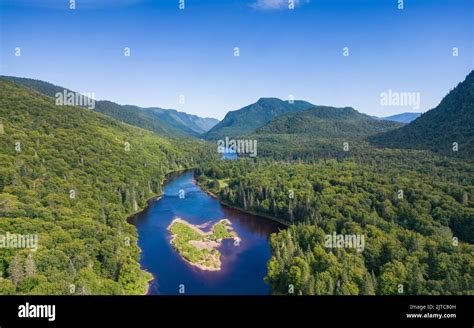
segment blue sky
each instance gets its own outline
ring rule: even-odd
[[[222,119],[227,111],[238,109],[263,97],[276,97],[287,99],[289,95],[320,105],[351,106],[364,113],[381,116],[414,110],[410,107],[380,106],[380,94],[389,90],[400,92],[420,92],[422,112],[437,105],[444,95],[465,77],[473,68],[473,2],[469,0],[404,0],[404,10],[398,10],[396,0],[298,0],[294,10],[288,10],[288,0],[185,0],[185,10],[178,10],[179,0],[76,0],[76,10],[69,10],[69,0],[0,0],[1,6],[0,74],[40,79],[81,92],[94,92],[97,99],[108,99],[119,103],[178,109],[194,114]],[[131,57],[124,57],[124,47],[130,47]],[[234,57],[234,47],[240,47],[240,57]],[[349,47],[349,57],[343,57],[343,47]],[[15,57],[15,47],[21,47],[21,56]],[[453,47],[460,49],[457,57],[452,56]],[[180,95],[184,95],[185,103],[179,104]]]

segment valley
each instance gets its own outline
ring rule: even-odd
[[[473,73],[471,72],[437,107],[408,123],[377,119],[349,107],[316,106],[304,101],[287,102],[274,98],[262,98],[256,103],[232,112],[218,123],[170,110],[119,105],[105,101],[96,102],[96,110],[73,106],[56,106],[54,96],[57,90],[68,90],[39,80],[0,78],[0,120],[4,133],[0,135],[2,165],[0,172],[0,231],[19,234],[37,233],[38,249],[32,257],[27,250],[0,249],[0,294],[180,294],[177,286],[184,285],[190,294],[289,294],[316,295],[472,294],[474,289],[474,190],[472,153]],[[210,232],[184,239],[197,225],[215,223],[228,218],[242,242],[239,247],[232,246],[236,236],[227,230],[219,239]],[[222,157],[216,150],[220,142],[233,139],[252,142],[255,157],[237,153]],[[352,236],[364,242],[363,251],[348,247],[325,247],[326,236]],[[226,208],[203,191],[214,194],[224,203],[236,209]],[[177,176],[166,177],[173,172],[182,172]],[[126,223],[130,215],[133,225]],[[459,148],[450,148],[455,141]]]
[[[332,326],[473,327],[474,283],[474,62],[472,0],[389,1],[345,0],[201,0],[197,1],[119,0],[0,0],[0,327],[141,326],[157,322],[185,325],[231,324],[241,326],[282,324],[285,318],[292,326],[328,324]]]

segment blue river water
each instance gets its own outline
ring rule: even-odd
[[[282,225],[268,219],[252,215],[221,205],[218,200],[208,195],[195,184],[192,172],[189,171],[169,176],[165,184],[163,197],[150,203],[146,209],[133,218],[131,222],[136,225],[139,237],[138,244],[142,251],[140,263],[143,269],[153,274],[154,279],[150,284],[149,295],[264,295],[272,293],[269,287],[264,281],[266,273],[266,265],[271,256],[269,244],[269,235],[284,228]],[[202,270],[184,261],[170,243],[171,236],[167,227],[176,216],[194,224],[207,224],[203,230],[209,229],[212,224],[223,218],[229,219],[241,240],[236,246],[232,240],[224,240],[220,247],[222,266],[221,270],[213,272]]]

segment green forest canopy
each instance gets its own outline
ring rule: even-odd
[[[269,262],[266,280],[276,294],[474,294],[474,166],[469,157],[450,152],[437,155],[427,150],[377,148],[367,142],[359,127],[354,126],[354,134],[326,136],[307,122],[316,113],[289,114],[268,124],[279,129],[262,128],[248,137],[259,139],[259,159],[242,158],[237,161],[216,161],[215,145],[195,140],[165,138],[82,108],[54,105],[54,100],[9,82],[0,81],[0,160],[0,233],[40,234],[38,251],[0,248],[0,294],[144,294],[150,275],[139,269],[136,229],[126,222],[126,217],[144,207],[148,198],[160,194],[164,176],[171,171],[194,167],[199,184],[218,195],[222,201],[245,210],[271,216],[287,223],[289,228],[271,237],[272,258]],[[457,130],[456,124],[472,124],[470,88],[459,88],[441,104],[435,115],[444,118],[455,103],[461,104],[467,120],[448,120],[446,131]],[[324,247],[324,238],[332,233],[364,235],[366,244],[362,253],[354,249]],[[286,119],[304,117],[297,131],[287,131]],[[430,116],[426,115],[393,133],[398,134],[416,122]],[[341,146],[347,141],[351,144],[347,152]],[[335,123],[324,120],[323,128]]]
[[[126,222],[127,216],[143,208],[150,197],[160,194],[164,177],[168,172],[195,166],[208,156],[208,146],[202,142],[185,139],[165,139],[145,130],[125,124],[103,115],[81,108],[55,105],[53,98],[44,96],[4,80],[0,80],[0,119],[3,129],[0,140],[0,233],[39,234],[39,247],[36,252],[6,248],[0,248],[0,294],[144,294],[151,275],[140,270],[136,228]]]
[[[217,194],[225,203],[250,211],[277,218],[290,224],[290,228],[271,237],[272,257],[268,265],[267,281],[275,294],[289,294],[292,287],[295,294],[333,294],[348,295],[371,294],[474,294],[474,187],[473,163],[436,157],[428,152],[387,150],[371,153],[365,152],[363,157],[349,156],[343,160],[324,159],[311,163],[299,163],[277,162],[271,159],[241,159],[237,161],[221,161],[197,170],[199,185]],[[325,236],[334,233],[348,235],[364,235],[366,248],[361,253],[354,249],[325,247]]]

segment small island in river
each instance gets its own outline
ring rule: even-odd
[[[220,253],[218,249],[224,239],[233,239],[237,242],[241,241],[233,229],[229,220],[223,219],[213,225],[209,232],[204,232],[197,226],[193,225],[182,219],[176,217],[167,228],[172,233],[171,243],[181,256],[189,263],[203,270],[213,271],[217,271],[221,269]]]

